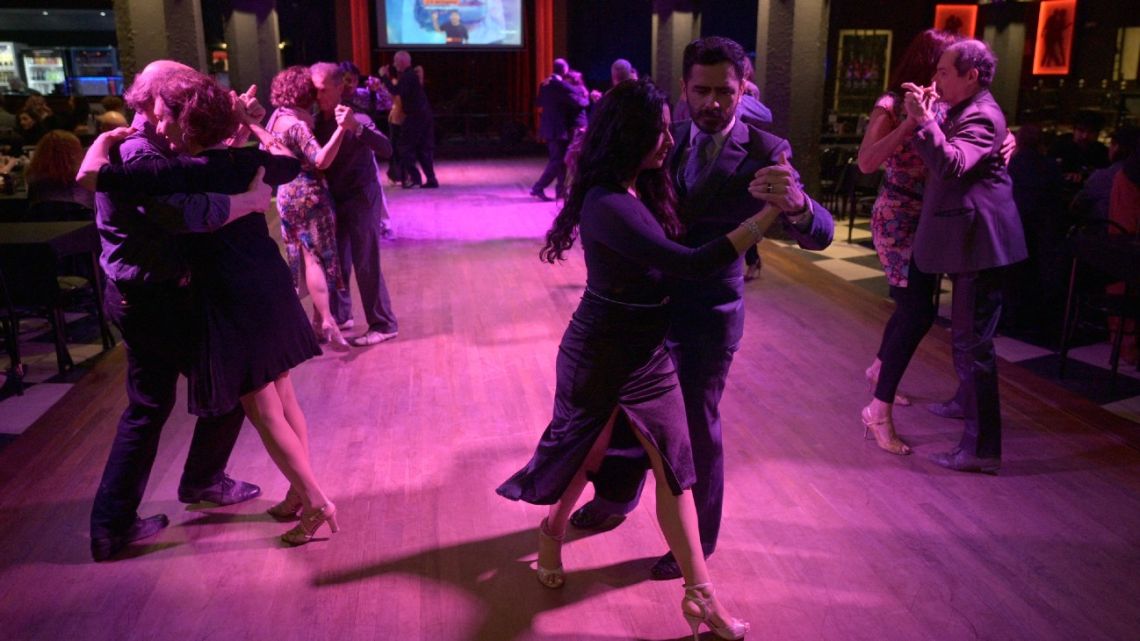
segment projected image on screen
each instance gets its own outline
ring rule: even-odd
[[[383,0],[377,2],[378,16],[388,45],[459,47],[472,46],[522,46],[521,0]]]

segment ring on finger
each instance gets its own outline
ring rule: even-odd
[[[773,193],[773,184],[769,183],[767,184],[766,185],[766,192],[770,194]]]

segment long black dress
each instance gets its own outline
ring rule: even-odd
[[[615,408],[619,408],[661,454],[671,491],[677,495],[694,484],[695,476],[684,407],[675,369],[662,343],[668,326],[666,277],[695,278],[714,273],[738,258],[730,241],[723,236],[693,250],[669,240],[658,222],[640,201],[625,191],[595,187],[586,196],[581,215],[580,232],[587,270],[587,289],[560,343],[556,366],[557,380],[553,416],[528,464],[496,489],[504,498],[548,505],[558,500],[587,456]]]
[[[294,288],[291,273],[269,233],[264,214],[254,213],[238,219],[213,232],[184,235],[184,249],[191,273],[195,335],[187,339],[195,342],[189,376],[189,412],[203,417],[229,413],[245,394],[258,390],[291,368],[322,352]],[[99,171],[98,190],[154,194],[204,192],[236,194],[245,192],[259,167],[266,167],[265,182],[273,186],[295,178],[301,167],[295,158],[275,156],[253,148],[208,150],[197,156],[170,159],[150,158],[135,160],[129,165],[107,165]]]

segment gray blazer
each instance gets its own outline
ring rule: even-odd
[[[972,272],[1011,264],[1028,258],[1022,226],[1012,194],[1012,186],[1000,149],[1007,128],[1004,116],[988,90],[983,90],[951,108],[941,126],[932,121],[917,129],[914,148],[924,161],[928,171],[920,220],[913,247],[914,258],[919,269],[928,273],[953,273]]]

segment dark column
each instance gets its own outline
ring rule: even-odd
[[[818,197],[819,173],[819,144],[823,111],[824,73],[830,0],[759,0],[756,75],[756,81],[766,104],[772,109],[774,115],[773,132],[790,140],[794,153],[793,163],[800,173],[809,191]]]

